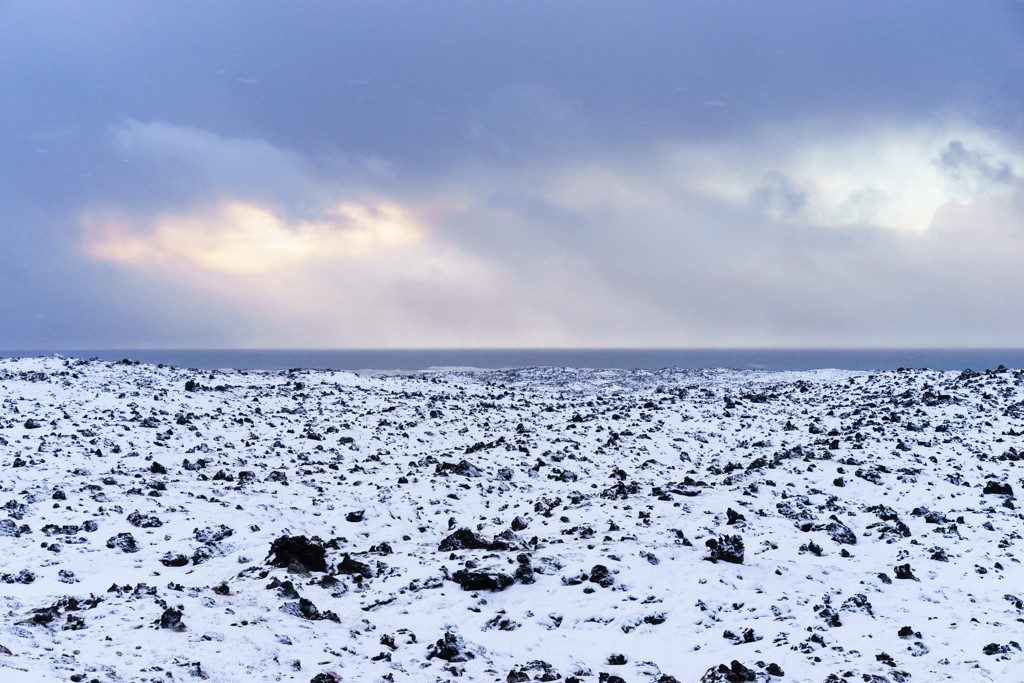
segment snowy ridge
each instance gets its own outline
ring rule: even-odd
[[[1024,604],[1020,510],[1024,377],[1021,372],[785,372],[572,370],[549,368],[372,375],[338,372],[208,372],[135,364],[49,358],[0,361],[0,681],[159,681],[177,680],[434,681],[460,676],[473,681],[1021,681]]]

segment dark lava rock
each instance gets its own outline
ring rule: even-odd
[[[1006,654],[1011,652],[1011,647],[1021,651],[1021,645],[1015,641],[1011,641],[1007,644],[988,643],[983,649],[983,653],[990,656],[1000,654]]]
[[[322,674],[317,674],[310,679],[309,678],[309,683],[341,683],[341,680],[335,672],[327,671]]]
[[[500,591],[506,589],[514,583],[514,578],[505,573],[488,571],[459,570],[452,575],[452,579],[463,589],[469,591]]]
[[[439,475],[446,475],[450,473],[460,476],[469,477],[478,477],[482,475],[479,469],[464,459],[455,464],[446,462],[439,463],[435,469],[435,473]]]
[[[357,523],[363,521],[365,512],[364,510],[358,510],[346,514],[346,521],[353,523]]]
[[[136,511],[127,516],[127,521],[132,525],[139,528],[154,528],[162,526],[163,522],[157,517],[153,515],[143,515]]]
[[[488,544],[487,549],[495,551],[505,551],[526,550],[529,544],[523,539],[510,529],[508,529],[495,536],[493,540]]]
[[[335,622],[340,622],[340,618],[333,612],[328,610],[321,612],[310,599],[300,597],[298,602],[287,603],[281,607],[284,612],[307,619],[312,621],[327,620]]]
[[[983,494],[1012,496],[1013,494],[1012,486],[1006,482],[1006,484],[993,481],[988,481],[984,487]]]
[[[41,423],[34,419],[28,419],[24,424],[24,429],[38,429],[42,427]]]
[[[705,542],[710,551],[709,556],[705,558],[713,562],[722,561],[738,564],[742,564],[744,557],[744,546],[742,538],[738,535],[733,535],[729,536],[722,536],[717,539],[710,539]]]
[[[445,538],[438,546],[438,551],[447,552],[458,550],[475,549],[487,550],[491,548],[491,542],[481,535],[474,532],[467,528],[462,527]]]
[[[450,632],[446,632],[443,637],[427,648],[427,659],[435,658],[450,662],[465,662],[476,657],[474,654],[467,650],[465,643],[463,639]]]
[[[898,634],[899,638],[921,638],[921,633],[915,630],[910,626],[904,626],[899,629]]]
[[[831,537],[833,541],[839,544],[854,545],[858,542],[856,535],[849,527],[842,523],[842,522],[832,514],[830,522],[821,528]]]
[[[327,572],[327,567],[325,557],[326,552],[323,545],[304,536],[281,536],[273,542],[268,556],[270,559],[269,564],[276,567],[287,568],[296,564],[309,571]]]
[[[894,566],[894,574],[896,579],[912,580],[916,579],[909,563],[905,563],[905,564]]]
[[[341,679],[333,672],[324,672],[319,674],[318,674],[311,679],[310,683],[340,683]]]
[[[517,557],[518,565],[515,574],[515,579],[521,583],[526,585],[535,583],[534,571],[529,557],[525,554],[521,554]]]
[[[185,630],[185,626],[182,620],[182,610],[171,608],[166,608],[162,614],[159,621],[160,628],[180,632]]]
[[[107,540],[106,545],[107,548],[117,548],[127,553],[132,553],[140,551],[138,545],[131,533],[124,532],[116,535]]]
[[[615,582],[614,577],[608,568],[600,564],[594,566],[590,571],[588,580],[592,583],[595,583],[602,587],[607,588],[613,586]]]
[[[755,672],[734,659],[730,665],[721,664],[707,670],[700,680],[703,683],[747,683],[756,681],[757,677]]]
[[[36,577],[34,573],[27,569],[23,569],[19,573],[15,574],[4,573],[0,575],[0,583],[11,584],[20,584],[25,585],[33,583],[35,581]]]
[[[74,597],[66,596],[59,599],[48,607],[31,610],[30,622],[37,625],[56,626],[62,613],[65,617],[65,621],[61,625],[61,630],[80,630],[86,627],[84,621],[79,615],[69,613],[94,608],[103,600],[91,595],[89,599],[80,600]]]
[[[227,526],[222,524],[215,527],[209,527],[202,529],[194,529],[194,536],[197,541],[206,544],[216,543],[233,535],[234,530]]]
[[[181,553],[167,552],[160,559],[161,564],[168,567],[181,567],[187,565],[189,561],[188,557]]]
[[[360,562],[351,558],[347,552],[343,557],[342,561],[338,564],[337,569],[338,573],[361,576],[367,578],[372,578],[374,574],[372,569],[368,564]]]

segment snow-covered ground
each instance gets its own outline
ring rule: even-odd
[[[1024,447],[1024,377],[1021,373],[849,372],[596,371],[540,369],[384,375],[320,372],[216,372],[50,358],[0,362],[0,681],[337,680],[609,681],[1024,681],[1024,569],[1020,566],[1022,518],[1013,495],[1022,489],[1019,449]]]

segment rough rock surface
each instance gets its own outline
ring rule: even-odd
[[[988,681],[1019,680],[1024,661],[1024,574],[1018,493],[1024,489],[1024,375],[1019,372],[798,372],[511,370],[402,374],[210,372],[133,364],[48,358],[0,361],[0,681],[166,681],[170,680],[473,681]]]

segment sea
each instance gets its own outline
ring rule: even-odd
[[[95,358],[112,361],[127,359],[148,363],[200,369],[284,370],[297,368],[363,371],[414,371],[441,368],[466,368],[563,367],[605,369],[718,368],[764,370],[804,370],[826,368],[857,370],[889,370],[903,368],[928,368],[937,370],[994,369],[1001,365],[1011,368],[1024,368],[1024,348],[926,349],[646,349],[642,348],[604,349],[583,348],[501,349],[478,349],[114,349],[0,350],[0,357],[28,357],[58,354],[66,357]]]

